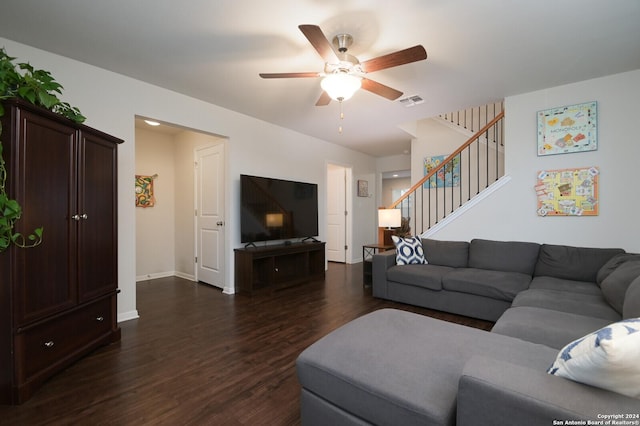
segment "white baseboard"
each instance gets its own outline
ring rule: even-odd
[[[117,317],[117,321],[118,323],[140,318],[137,310],[132,310],[134,311],[130,311],[122,313],[118,313]]]
[[[181,278],[191,281],[196,281],[195,276],[191,274],[188,274],[176,271],[170,271],[166,272],[141,275],[136,277],[136,282],[146,281],[148,280],[162,278],[175,276]]]
[[[194,275],[180,272],[174,272],[174,276],[185,279],[191,281],[196,282],[196,279]]]
[[[155,273],[137,276],[136,278],[136,282],[144,281],[152,279],[163,278],[167,277],[176,276],[176,272],[174,271],[169,271],[167,272]]]

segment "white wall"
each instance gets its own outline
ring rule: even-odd
[[[47,69],[64,87],[63,100],[79,108],[88,119],[86,124],[125,140],[118,150],[119,204],[118,260],[119,272],[118,319],[123,320],[137,317],[135,288],[136,264],[135,242],[136,226],[132,184],[135,173],[135,142],[134,119],[136,115],[151,117],[208,133],[221,135],[228,138],[227,150],[226,237],[227,241],[225,290],[232,293],[234,286],[233,265],[233,247],[240,247],[239,212],[239,174],[247,173],[319,183],[320,239],[324,239],[326,226],[324,215],[326,190],[325,175],[327,163],[348,164],[353,168],[354,179],[367,178],[372,182],[375,171],[375,159],[361,153],[252,118],[217,106],[108,71],[5,39],[0,37],[0,42],[10,55],[39,68]],[[375,240],[375,205],[373,198],[354,200],[354,248]]]
[[[158,175],[154,182],[154,194],[156,202],[154,206],[145,208],[139,207],[135,209],[136,225],[136,270],[137,280],[162,276],[175,270],[175,227],[174,223],[175,211],[175,185],[174,142],[172,136],[137,128],[135,132],[136,148],[136,175]]]
[[[436,239],[465,240],[476,238],[486,238],[504,240],[519,240],[592,247],[620,247],[633,252],[640,252],[640,228],[637,217],[640,210],[640,190],[635,177],[640,157],[640,143],[638,139],[638,100],[640,96],[640,70],[629,72],[510,97],[505,100],[505,172],[513,178],[507,185],[444,229],[433,235]],[[534,188],[538,170],[586,167],[597,165],[600,169],[600,211],[597,217],[539,217],[536,213],[536,196]],[[598,102],[598,151],[538,157],[536,151],[536,111],[594,100]]]

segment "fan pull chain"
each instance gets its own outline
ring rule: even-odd
[[[339,102],[340,110],[340,115],[339,113],[340,120],[344,120],[344,115],[342,107],[342,101]],[[342,134],[343,130],[343,128],[341,122],[339,123],[338,130],[339,134]]]

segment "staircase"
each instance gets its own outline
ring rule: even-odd
[[[503,102],[498,102],[476,107],[450,113],[441,114],[438,118],[441,120],[463,132],[467,132],[469,137],[475,134],[500,113],[503,111]]]
[[[409,223],[414,235],[420,234],[425,236],[468,208],[484,194],[493,190],[504,175],[504,140],[503,133],[504,113],[501,102],[461,111],[441,115],[438,119],[469,135],[469,139],[439,164],[433,168],[405,194],[388,207],[401,209],[403,218],[409,218]]]

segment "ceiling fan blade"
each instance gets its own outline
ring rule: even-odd
[[[410,63],[426,59],[427,55],[426,51],[422,45],[418,45],[399,51],[385,55],[362,62],[361,65],[364,72],[372,72]]]
[[[327,92],[325,91],[323,91],[315,105],[318,106],[324,106],[328,105],[331,101],[331,99]]]
[[[324,60],[326,63],[339,63],[340,61],[332,45],[318,26],[314,25],[298,25],[301,31]]]
[[[362,78],[362,89],[366,90],[390,100],[394,100],[400,97],[404,93],[397,90],[382,84],[366,78]]]
[[[301,78],[318,77],[321,75],[317,72],[296,72],[292,73],[260,73],[259,76],[263,78]]]

